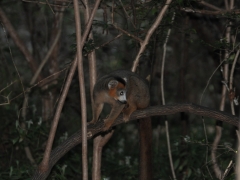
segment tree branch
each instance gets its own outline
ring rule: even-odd
[[[87,112],[86,97],[85,88],[84,75],[83,62],[82,51],[83,43],[81,43],[81,21],[78,3],[78,0],[75,0],[73,1],[74,5],[74,13],[75,17],[76,33],[77,49],[78,69],[78,74],[80,93],[80,97],[81,107],[80,105],[81,111],[81,117],[82,137],[82,179],[84,180],[88,180],[88,169],[87,150]]]
[[[132,70],[134,72],[135,72],[137,67],[139,63],[140,58],[142,54],[146,48],[146,47],[149,42],[150,38],[154,32],[161,22],[161,21],[169,6],[172,1],[173,0],[167,0],[164,6],[160,12],[157,18],[151,27],[148,31],[146,36],[144,40],[141,44],[140,50],[139,51],[133,63]]]
[[[198,2],[198,3],[203,5],[214,10],[220,11],[224,9],[222,9],[217,7],[209,3],[202,0]]]
[[[140,43],[143,43],[143,41],[138,37],[132,34],[127,31],[126,31],[123,29],[119,27],[114,23],[112,23],[113,27],[118,30],[127,35],[128,36],[132,37],[133,39]]]
[[[180,8],[180,10],[181,10],[188,13],[195,13],[209,15],[219,15],[223,16],[227,14],[238,14],[240,13],[240,9],[230,10],[219,10],[217,11],[203,10],[194,9],[186,7],[184,8]]]
[[[37,65],[35,64],[36,62],[29,51],[28,50],[23,42],[20,38],[12,25],[8,19],[6,15],[2,9],[0,7],[0,18],[2,22],[7,30],[9,34],[17,46],[24,55],[30,66],[33,73],[35,73],[37,69]]]
[[[232,115],[228,113],[223,112],[202,106],[197,105],[193,104],[174,104],[176,105],[155,106],[149,107],[145,109],[136,111],[131,115],[130,120],[131,121],[152,116],[156,116],[169,115],[178,113],[182,112],[186,112],[201,116],[209,117],[210,118],[219,120],[238,127],[238,117]],[[82,142],[81,130],[79,130],[65,141],[53,150],[51,153],[49,161],[49,168],[44,172],[37,170],[34,175],[32,179],[41,180],[46,179],[50,172],[52,168],[61,157],[62,157],[69,151],[74,147]],[[94,137],[103,131],[104,123],[102,120],[94,125],[88,125],[88,139]],[[125,123],[122,118],[122,113],[115,121],[113,125],[114,126]],[[198,119],[201,120],[201,118]]]

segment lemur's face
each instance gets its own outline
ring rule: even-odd
[[[126,89],[118,89],[116,92],[116,100],[120,101],[122,103],[126,104],[127,103],[126,92],[127,92]]]
[[[127,104],[126,92],[127,94],[126,85],[116,80],[111,80],[108,85],[109,89],[109,96],[120,102],[125,104],[126,102]]]

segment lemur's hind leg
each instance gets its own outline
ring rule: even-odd
[[[98,104],[94,104],[93,111],[93,116],[92,121],[91,121],[87,124],[95,124],[98,120],[100,114],[103,108],[104,104],[102,103]]]
[[[134,105],[128,105],[128,107],[124,108],[123,111],[123,119],[125,123],[129,121],[131,114],[138,108]]]

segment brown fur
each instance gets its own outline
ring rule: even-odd
[[[117,98],[117,90],[120,89],[125,89],[125,85],[121,83],[117,83],[119,84],[114,88],[109,89],[109,96],[114,97],[112,98]]]
[[[90,123],[96,123],[101,112],[103,107],[104,103],[109,103],[112,107],[111,111],[108,117],[104,121],[105,125],[104,130],[108,130],[112,125],[121,112],[123,112],[123,118],[126,123],[129,120],[130,116],[135,110],[140,109],[146,108],[149,104],[150,98],[148,85],[147,81],[136,74],[126,70],[119,70],[111,73],[99,79],[95,85],[93,93],[94,105],[93,118]],[[124,99],[120,96],[120,92],[126,92],[126,98],[127,104],[122,103],[118,101]]]

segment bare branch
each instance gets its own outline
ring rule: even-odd
[[[223,16],[227,14],[238,14],[240,13],[240,9],[232,10],[222,10],[214,11],[204,10],[200,10],[189,8],[185,7],[187,8],[180,8],[180,10],[181,10],[188,13],[196,13],[208,15],[219,15]]]
[[[104,136],[96,136],[98,137],[94,138],[93,145],[93,151],[92,170],[92,180],[100,180],[101,178],[101,163],[102,149],[103,147],[108,141],[111,137],[114,131],[111,131],[113,132],[107,134]],[[97,75],[96,60],[95,49],[88,54],[89,68],[89,78],[91,99],[92,107],[92,112],[93,110],[93,92],[94,84],[96,83]],[[85,22],[87,22],[89,18],[90,11],[88,3],[88,0],[84,0],[84,4],[86,8],[85,11]],[[95,40],[93,38],[93,36],[92,31],[90,31],[89,35],[89,39]],[[111,41],[108,42],[103,45],[110,43]]]
[[[24,101],[23,103],[27,106],[27,102],[26,104],[25,100],[28,99],[28,95],[26,93],[25,95],[25,90],[22,82],[21,79],[20,75],[13,59],[10,46],[8,46],[10,53],[11,58],[15,69],[18,75],[19,79],[20,80],[23,93],[24,97]],[[34,167],[36,167],[37,166],[35,161],[33,157],[30,149],[29,146],[25,146],[24,148],[25,152],[26,155],[29,160]],[[16,36],[15,38],[17,37],[17,34],[14,29],[11,25],[6,16],[5,17],[3,10],[2,12],[2,18],[4,22],[8,29],[9,30]],[[25,121],[22,121],[21,124],[21,128],[26,129],[25,125]],[[26,115],[26,109],[27,108],[23,109],[22,114],[25,115]],[[9,45],[8,39],[6,33],[5,33],[8,44]],[[7,99],[8,103],[10,103],[9,98],[8,96]],[[15,39],[13,40],[18,41],[21,39],[19,38],[20,39]],[[25,117],[27,116],[24,116],[23,120],[27,119]],[[0,15],[1,13],[1,8],[0,10]],[[27,48],[26,51],[28,54]],[[30,52],[29,55],[31,56]],[[5,29],[4,30],[5,32]],[[24,47],[24,44],[23,45]],[[25,139],[24,140],[25,142]]]
[[[157,18],[151,27],[148,31],[146,36],[144,40],[141,44],[140,50],[139,51],[133,63],[132,70],[134,72],[135,72],[139,62],[140,58],[146,47],[149,42],[150,38],[154,32],[161,22],[161,21],[169,6],[172,1],[173,0],[167,0],[165,4],[159,14]]]
[[[10,102],[9,97],[11,93],[9,93],[9,95],[5,97],[6,96],[1,96],[6,99],[7,102],[3,103],[0,103],[0,106],[2,106],[10,104]]]
[[[143,41],[138,37],[126,31],[119,27],[114,23],[112,25],[118,30],[127,35],[128,36],[132,37],[133,39],[140,43],[143,43]]]
[[[115,40],[119,38],[124,34],[121,33],[119,34],[115,37],[108,41],[104,43],[99,46],[95,47],[94,49],[89,52],[83,55],[86,56],[90,54],[94,51],[98,49],[107,45],[108,44],[109,44]]]
[[[61,97],[60,97],[58,106],[57,106],[55,114],[53,120],[50,132],[43,159],[40,165],[39,166],[37,171],[44,172],[48,170],[49,166],[49,159],[51,150],[57,127],[59,119],[65,100],[74,74],[77,66],[77,58],[75,58],[73,62],[64,87]],[[96,11],[97,10],[101,0],[96,0],[94,8],[87,24],[83,35],[82,38],[81,45],[82,47],[87,37],[92,24],[93,19]],[[37,178],[38,177],[34,177],[33,179]]]
[[[37,67],[36,62],[29,51],[28,50],[23,42],[18,35],[14,28],[11,24],[6,15],[0,7],[0,18],[8,32],[11,37],[17,46],[24,55],[29,64],[31,68],[32,72],[36,72]]]
[[[119,38],[124,34],[121,33],[117,35],[117,36],[110,40],[104,43],[98,47],[94,48],[96,49],[100,49],[99,48],[104,46],[110,43]]]
[[[216,155],[217,147],[221,139],[222,131],[222,127],[218,126],[215,126],[216,133],[213,144],[212,145],[211,156],[214,172],[217,178],[220,179],[222,178],[222,172],[219,166],[218,165]]]
[[[198,3],[210,8],[217,11],[222,11],[223,9],[217,7],[205,1],[201,0],[199,1],[198,2]]]
[[[49,58],[53,51],[55,47],[56,46],[61,34],[61,27],[58,31],[57,35],[54,40],[54,41],[51,46],[49,50],[48,51],[48,52],[44,58],[41,63],[38,67],[38,68],[30,82],[30,85],[33,85],[36,81],[38,77],[41,72],[42,69],[49,59]]]
[[[33,3],[46,5],[47,4],[52,7],[62,7],[60,8],[64,7],[64,8],[68,7],[68,5],[60,4],[53,4],[45,1],[33,0],[21,0],[24,2]],[[64,2],[68,2],[70,4],[71,3],[72,5],[72,1],[68,0],[70,1],[66,0],[64,0]]]
[[[223,179],[224,179],[227,175],[233,166],[232,167],[233,161],[232,160],[230,161],[228,166],[224,172],[222,180]]]
[[[235,126],[236,127],[238,127],[238,117],[231,115],[231,114],[201,106],[193,104],[178,104],[174,105],[170,105],[160,106],[149,107],[143,110],[138,110],[134,112],[133,113],[130,118],[130,122],[131,121],[152,116],[156,116],[169,115],[178,113],[182,112],[186,112],[201,116],[207,117],[219,120]],[[60,145],[54,149],[51,153],[49,164],[49,169],[48,169],[44,172],[37,170],[31,179],[40,180],[46,179],[50,172],[52,168],[60,158],[64,156],[67,152],[77,145],[81,143],[82,139],[81,134],[81,130],[79,130]],[[94,125],[92,125],[88,126],[88,139],[90,139],[96,135],[102,132],[104,126],[104,122],[102,121],[97,121],[99,122]],[[122,115],[120,115],[115,121],[113,125],[114,126],[124,123]],[[199,120],[201,119],[200,117]]]
[[[162,102],[162,105],[165,105],[164,87],[164,74],[166,55],[166,48],[171,31],[171,26],[168,30],[167,34],[163,47],[163,55],[162,59],[161,74],[161,80],[160,85],[161,83]],[[166,132],[167,143],[169,159],[172,175],[174,180],[176,180],[176,175],[174,169],[172,157],[171,147],[170,142],[169,130],[168,126],[168,122],[169,121],[165,120],[165,124]],[[175,17],[175,11],[172,17],[171,24],[173,24]]]
[[[0,93],[2,92],[6,89],[18,81],[16,80],[12,82],[2,89],[1,88]]]
[[[81,21],[79,9],[78,4],[78,0],[74,0],[74,11],[75,17],[76,33],[77,49],[78,69],[78,75],[80,91],[81,112],[82,132],[82,166],[83,180],[88,180],[88,170],[87,151],[87,111],[86,100],[85,85],[84,78],[83,59],[82,55],[81,30]]]
[[[212,148],[211,155],[211,156],[213,163],[213,168],[215,175],[218,179],[222,179],[223,177],[223,173],[219,165],[218,166],[216,155],[217,147],[220,141],[222,134],[222,129],[221,124],[223,123],[220,123],[216,125],[216,133]],[[224,111],[225,107],[226,99],[227,89],[225,85],[222,85],[221,100],[220,105],[219,107],[220,111]],[[223,71],[222,73],[224,81],[227,82],[229,77],[229,64],[227,63],[223,65]],[[226,28],[225,37],[226,43],[230,43],[231,31],[231,26],[229,26]],[[227,0],[226,2],[225,0],[225,6],[226,10],[232,9],[233,7],[233,3],[230,3],[230,7]],[[230,54],[228,49],[225,50],[224,59],[226,59],[229,57],[229,53]],[[231,22],[230,23],[231,25]]]
[[[128,14],[121,0],[119,0],[120,3],[123,9],[125,14],[127,16],[127,20],[128,18],[135,29],[136,29],[136,26],[135,25]]]
[[[231,102],[230,101],[231,106],[231,110],[233,115],[235,115],[234,103],[233,101],[235,97],[235,92],[234,92],[235,90],[233,88],[233,76],[235,69],[236,63],[239,57],[240,50],[239,48],[237,52],[236,52],[234,60],[232,66],[230,73],[229,82],[229,89],[230,89],[228,93],[229,93],[229,98]],[[231,93],[233,93],[233,97],[231,97]]]
[[[23,92],[21,93],[9,100],[10,103],[14,100],[23,95],[23,94],[28,92],[33,88],[44,82],[47,82],[45,81],[52,78],[50,77],[56,76],[56,74],[58,74],[68,69],[70,67],[67,67],[63,69],[58,72],[55,73],[43,79],[35,84],[28,88]]]

